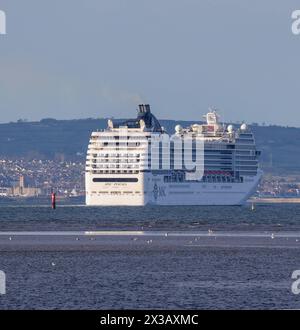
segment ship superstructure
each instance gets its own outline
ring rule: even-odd
[[[253,134],[246,124],[242,124],[240,128],[236,129],[231,125],[227,126],[221,124],[217,112],[211,109],[206,115],[204,124],[195,124],[186,128],[176,125],[174,135],[167,134],[156,118],[151,112],[149,105],[140,105],[137,118],[124,121],[118,121],[108,120],[108,126],[105,130],[92,133],[88,149],[86,167],[86,205],[144,205],[148,204],[167,205],[241,205],[249,198],[256,188],[261,176],[261,172],[258,168],[258,158],[261,152],[257,151]],[[199,144],[203,148],[200,153],[201,167],[201,176],[196,176],[197,168],[192,169],[192,165],[196,163]],[[192,157],[188,160],[184,159],[186,154]]]

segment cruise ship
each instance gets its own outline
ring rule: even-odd
[[[195,124],[185,128],[178,125],[174,128],[174,133],[167,133],[158,120],[152,113],[148,104],[141,104],[138,108],[138,113],[136,118],[124,121],[108,120],[107,129],[92,132],[88,147],[85,178],[86,182],[86,204],[92,206],[107,206],[130,205],[134,206],[155,205],[243,205],[255,191],[261,177],[262,173],[258,165],[258,160],[260,153],[256,148],[255,140],[250,128],[245,123],[236,129],[233,125],[222,124],[217,111],[211,110],[204,116],[206,122]],[[185,161],[185,155],[190,155],[190,159]],[[191,164],[196,164],[192,169]]]

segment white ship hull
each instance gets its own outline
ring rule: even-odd
[[[245,177],[243,183],[221,183],[195,182],[165,183],[163,179],[163,175],[154,175],[150,173],[140,173],[137,177],[139,182],[135,183],[93,183],[93,175],[87,174],[86,179],[87,188],[86,204],[90,206],[135,206],[156,205],[243,205],[254,192],[258,184],[261,177],[261,171],[255,176]]]

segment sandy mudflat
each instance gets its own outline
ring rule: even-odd
[[[300,232],[280,232],[276,233],[266,232],[197,232],[184,231],[178,232],[154,231],[96,231],[90,232],[76,231],[72,232],[68,231],[64,232],[0,232],[0,251],[106,251],[140,250],[142,249],[159,250],[171,250],[194,249],[205,247],[242,248],[252,247],[271,248],[300,248]]]

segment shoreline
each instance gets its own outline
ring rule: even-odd
[[[201,248],[245,248],[300,249],[300,232],[214,232],[210,231],[206,232],[202,231],[193,232],[189,231],[90,231],[79,231],[25,232],[12,231],[8,232],[0,232],[0,252],[12,252],[39,251],[43,252],[52,251],[77,251],[81,252],[88,251],[139,251],[152,250],[156,251],[171,250],[185,250]]]
[[[20,207],[24,206],[24,207],[28,206],[41,207],[51,207],[51,198],[44,197],[28,198],[25,197],[21,198],[14,198],[0,197],[0,206],[16,206]],[[300,198],[292,197],[274,197],[270,198],[266,197],[267,198],[251,198],[246,201],[245,205],[254,203],[255,204],[300,204]],[[85,203],[84,198],[80,197],[81,198],[66,198],[57,200],[57,206],[86,206]],[[192,205],[195,206],[217,206],[215,205]],[[168,205],[171,207],[174,205]]]
[[[254,198],[247,201],[247,203],[268,204],[296,204],[300,203],[300,198]]]

